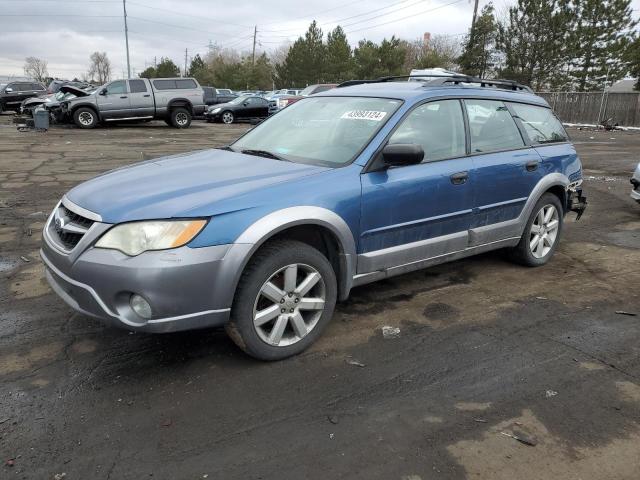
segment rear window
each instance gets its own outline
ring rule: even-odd
[[[147,89],[146,84],[144,80],[129,80],[130,92],[133,93],[138,93],[147,92]]]
[[[520,119],[531,142],[535,144],[540,144],[558,142],[563,142],[568,140],[568,136],[561,123],[550,108],[521,104],[510,104],[518,119]]]
[[[176,85],[178,89],[194,89],[198,87],[193,79],[179,79],[181,80],[176,80]]]
[[[174,80],[155,80],[154,79],[153,84],[156,89],[161,90],[176,89],[176,81]]]
[[[491,100],[464,100],[469,121],[471,148],[471,153],[482,153],[515,149],[521,148],[525,145],[519,130],[512,116],[503,102]]]

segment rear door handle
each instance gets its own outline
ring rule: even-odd
[[[529,171],[534,171],[538,168],[539,162],[536,160],[532,161],[530,161],[525,164],[526,170]]]
[[[150,94],[144,94],[146,95],[142,95],[145,97],[150,97]]]
[[[452,184],[456,185],[465,184],[468,179],[468,172],[466,171],[462,171],[464,172],[459,172],[451,175],[450,178]]]
[[[124,99],[129,98],[126,96],[122,96],[119,98]]]

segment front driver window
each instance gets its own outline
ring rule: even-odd
[[[115,81],[107,85],[106,89],[107,91],[107,95],[122,94],[128,93],[127,92],[126,85],[126,81]]]
[[[425,153],[424,161],[429,162],[465,156],[466,151],[464,121],[461,106],[459,100],[446,100],[427,103],[417,107],[405,118],[389,140],[388,144],[418,144],[422,146]]]

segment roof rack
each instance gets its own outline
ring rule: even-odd
[[[372,80],[352,80],[346,81],[338,85],[338,88],[363,84],[382,83],[402,79],[416,79],[425,83],[424,87],[432,87],[443,86],[449,83],[454,84],[469,83],[478,84],[482,87],[491,87],[517,91],[525,91],[533,94],[533,90],[528,86],[524,85],[512,80],[498,79],[486,79],[465,75],[444,75],[425,74],[421,75],[413,75],[391,76],[382,77]]]

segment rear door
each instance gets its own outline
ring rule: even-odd
[[[142,117],[150,117],[154,115],[155,107],[154,100],[147,81],[139,79],[128,80],[129,86],[129,96],[130,100],[131,116]]]
[[[126,80],[118,80],[110,83],[101,89],[97,97],[97,101],[102,119],[108,119],[123,118],[131,116],[130,102],[128,89]]]
[[[389,139],[388,144],[417,144],[422,146],[425,152],[424,162],[416,164],[362,174],[362,201],[361,234],[359,244],[358,273],[365,273],[423,260],[463,249],[467,246],[469,229],[473,218],[473,179],[472,162],[466,155],[465,126],[461,102],[455,99],[433,101],[419,105],[406,115]]]
[[[474,205],[476,213],[473,224],[472,246],[500,240],[511,234],[509,228],[501,228],[500,224],[518,217],[533,189],[543,175],[543,170],[540,166],[541,159],[535,149],[528,145],[505,103],[497,100],[475,99],[464,99],[464,105],[468,120],[471,157],[475,173],[476,183]]]

